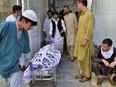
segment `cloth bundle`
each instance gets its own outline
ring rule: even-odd
[[[31,61],[31,63],[29,67],[28,67],[24,73],[23,78],[25,84],[28,84],[31,80],[31,78],[35,78],[37,74],[38,75],[44,75],[48,74],[48,71],[52,69],[54,66],[58,65],[61,57],[61,55],[60,51],[55,49],[54,44],[53,42],[52,44],[48,45],[45,46],[38,51],[34,56]]]

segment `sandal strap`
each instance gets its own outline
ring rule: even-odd
[[[90,78],[84,77],[79,80],[81,82],[85,82],[89,80],[90,80]],[[87,79],[84,79],[85,78]]]

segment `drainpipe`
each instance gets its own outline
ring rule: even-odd
[[[57,1],[53,0],[52,2],[53,10],[55,11],[56,10],[55,7],[55,2]]]
[[[92,4],[93,0],[87,0],[88,2],[88,6],[87,6],[90,11],[92,11]]]
[[[16,4],[19,5],[19,0],[16,0]]]
[[[29,0],[27,0],[27,8],[29,11]]]
[[[22,14],[24,11],[24,0],[21,0],[22,8]]]

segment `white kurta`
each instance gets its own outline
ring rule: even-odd
[[[46,34],[45,40],[46,42],[50,41],[50,36],[49,32],[50,28],[49,25],[50,27],[50,21],[52,20],[47,17],[44,22],[44,26],[43,30]]]
[[[52,20],[55,21],[56,27],[56,29],[54,37],[54,41],[56,49],[57,49],[62,53],[63,53],[63,49],[64,41],[64,36],[63,38],[60,34],[60,32],[57,26],[59,18],[57,21],[54,19]],[[52,35],[53,26],[51,21],[50,23],[50,29],[49,34]],[[61,22],[64,32],[66,32],[66,28],[63,20],[61,20]]]
[[[19,20],[19,16],[18,18],[14,17],[12,14],[8,16],[5,21],[18,21]]]

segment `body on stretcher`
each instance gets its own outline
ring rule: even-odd
[[[57,68],[57,66],[55,66],[50,70],[49,70],[47,74],[43,73],[42,72],[39,68],[37,69],[35,74],[36,74],[35,80],[51,80],[55,77]]]
[[[49,45],[45,46],[39,50],[39,52],[35,54],[32,60],[31,61],[30,65],[26,70],[24,73],[23,78],[25,84],[29,84],[31,81],[31,80],[35,79],[36,80],[54,80],[55,83],[56,81],[56,75],[57,65],[59,64],[61,56],[60,51],[59,51],[55,49],[53,44],[51,45]]]

